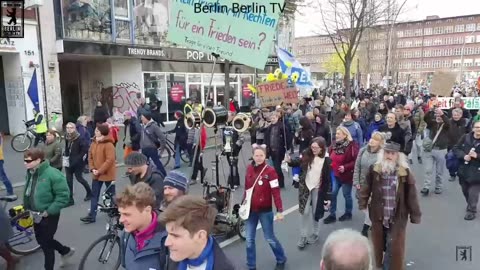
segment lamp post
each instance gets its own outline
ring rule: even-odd
[[[464,69],[463,71],[464,65],[464,52],[467,39],[466,37],[462,46],[461,53],[461,59],[460,76],[460,83],[464,81],[463,75]],[[469,36],[475,33],[478,30],[473,30],[469,35]]]

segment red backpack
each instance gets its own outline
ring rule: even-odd
[[[118,138],[119,128],[115,126],[113,126],[110,128],[110,132],[112,137],[114,141],[114,143],[118,142]]]

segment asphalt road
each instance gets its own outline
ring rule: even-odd
[[[448,182],[445,174],[444,194],[438,195],[433,194],[425,198],[420,198],[422,213],[422,223],[418,225],[409,224],[407,238],[406,263],[406,269],[423,270],[478,270],[480,263],[480,219],[468,222],[463,220],[465,203],[459,187],[458,182]],[[275,233],[284,247],[288,258],[287,269],[303,270],[318,269],[322,244],[329,233],[337,229],[348,227],[360,230],[363,222],[363,213],[354,210],[353,220],[344,223],[338,222],[328,225],[321,225],[321,236],[320,241],[302,251],[297,250],[296,244],[299,234],[299,215],[296,209],[297,201],[297,191],[290,186],[281,191],[285,209],[290,210],[284,221],[275,223]],[[105,233],[106,217],[100,213],[95,224],[84,225],[78,220],[88,212],[89,204],[82,201],[84,194],[80,185],[76,184],[76,192],[75,196],[77,204],[64,210],[62,214],[59,228],[55,238],[66,245],[74,246],[77,252],[71,260],[72,264],[62,269],[70,270],[77,269],[82,254],[93,241]],[[275,265],[274,257],[263,237],[260,229],[257,234],[257,269],[266,270],[272,270]],[[245,242],[239,241],[228,241],[228,245],[224,247],[226,253],[239,269],[245,269]],[[39,252],[22,258],[18,269],[27,270],[34,270],[41,269],[43,264],[43,254]],[[456,261],[456,246],[472,246],[472,262]],[[244,146],[243,157],[239,162],[241,178],[243,178],[250,153],[250,146]],[[423,170],[420,164],[414,164],[413,169],[417,183],[419,189],[423,180]],[[19,166],[7,165],[8,174],[15,173],[23,177],[23,170],[21,162]],[[209,164],[214,158],[214,150],[208,150],[205,155],[205,164]],[[220,179],[228,175],[228,167],[223,159],[224,166],[220,166]],[[199,184],[191,187],[191,194],[201,194],[202,190]],[[244,189],[239,189],[234,194],[234,202],[239,202]],[[118,190],[125,186],[127,179],[120,177],[117,181]],[[341,216],[344,205],[343,198],[339,195],[338,212]],[[14,161],[22,159],[14,156],[8,164],[19,164]],[[123,175],[125,169],[120,166],[118,176]],[[17,193],[21,193],[21,188],[16,188]],[[211,168],[207,174],[211,179]],[[0,261],[0,269],[5,266]],[[181,170],[188,171],[187,166]],[[103,266],[97,269],[108,269]]]

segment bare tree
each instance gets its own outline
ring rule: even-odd
[[[345,67],[345,73],[343,78],[343,82],[347,99],[351,96],[350,74],[351,66],[360,44],[365,30],[379,24],[384,24],[388,19],[389,10],[396,8],[391,3],[397,0],[391,0],[387,2],[383,0],[317,0],[322,22],[322,31],[327,34],[330,39],[335,50]]]

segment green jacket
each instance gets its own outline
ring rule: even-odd
[[[49,161],[43,161],[33,173],[29,169],[27,172],[26,179],[26,183],[23,202],[26,209],[41,212],[47,211],[48,215],[56,215],[60,214],[61,209],[67,206],[69,202],[70,192],[65,177],[62,172],[50,166]]]
[[[62,148],[58,142],[55,141],[53,142],[44,146],[45,158],[49,161],[51,166],[53,167],[61,170],[63,166],[62,155]]]

